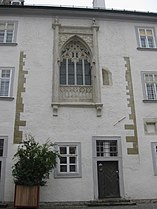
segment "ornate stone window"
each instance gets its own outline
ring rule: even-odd
[[[91,26],[87,27],[81,26],[62,26],[59,22],[58,18],[56,18],[53,25],[54,33],[54,44],[53,51],[54,49],[53,58],[53,75],[52,98],[53,116],[58,116],[58,109],[60,106],[84,108],[96,108],[97,116],[100,117],[102,108],[101,98],[100,77],[99,63],[98,50],[98,45],[97,34],[99,29],[94,20]]]
[[[90,52],[87,47],[84,46],[79,39],[75,37],[75,38],[69,41],[62,50],[61,53],[60,74],[60,88],[59,101],[63,102],[63,101],[67,102],[71,101],[75,102],[79,101],[82,102],[86,102],[93,101],[93,96],[91,78],[91,57]]]

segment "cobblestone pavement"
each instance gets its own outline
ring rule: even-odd
[[[78,206],[72,207],[74,206],[70,206],[62,207],[64,206],[58,207],[47,208],[45,207],[40,207],[40,209],[157,209],[157,203],[144,203],[142,204],[133,205],[127,206],[97,206],[91,207],[87,206],[89,207],[85,206]]]
[[[55,206],[49,207],[51,206],[47,207],[46,205],[38,207],[40,208],[38,209],[157,209],[157,203],[140,203],[138,204],[137,202],[137,205],[123,206],[95,206],[91,207],[87,206]],[[5,208],[0,208],[3,209],[12,209],[14,208],[9,206]],[[27,209],[26,207],[25,209]]]

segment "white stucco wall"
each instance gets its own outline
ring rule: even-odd
[[[5,201],[13,201],[13,183],[11,175],[12,157],[16,149],[17,145],[13,145],[13,138],[15,114],[16,96],[20,51],[24,51],[26,55],[25,68],[28,72],[26,76],[26,91],[23,95],[24,111],[21,115],[21,119],[26,120],[26,127],[20,129],[26,133],[30,133],[42,142],[49,138],[54,142],[80,142],[81,146],[82,178],[71,178],[55,179],[52,172],[46,186],[41,188],[41,201],[69,201],[90,200],[94,199],[94,192],[95,182],[93,179],[92,136],[118,136],[121,138],[122,160],[122,170],[123,176],[122,185],[123,189],[122,196],[129,198],[156,198],[157,194],[156,188],[157,184],[156,176],[154,176],[151,148],[151,142],[157,141],[156,136],[148,136],[144,134],[144,129],[143,118],[157,118],[156,107],[156,103],[143,103],[143,94],[141,78],[141,71],[155,71],[157,66],[156,52],[152,51],[141,51],[137,50],[137,43],[135,31],[135,26],[148,26],[157,29],[157,25],[139,22],[134,22],[98,20],[99,30],[98,35],[99,57],[99,64],[100,76],[102,68],[107,68],[112,74],[113,85],[109,86],[101,86],[101,92],[103,107],[102,117],[96,117],[96,110],[93,108],[63,107],[59,107],[58,117],[53,117],[53,111],[51,106],[52,98],[53,53],[53,40],[54,36],[52,26],[54,21],[52,17],[33,17],[29,16],[23,17],[5,17],[0,17],[0,19],[18,21],[17,41],[18,45],[10,47],[1,46],[0,55],[0,66],[10,66],[15,67],[13,97],[14,95],[14,101],[0,101],[0,136],[8,136],[8,154],[6,167],[5,192]],[[126,135],[134,134],[132,132],[124,129],[124,125],[132,123],[129,119],[130,109],[127,105],[126,84],[125,74],[126,70],[124,57],[129,57],[131,66],[138,133],[139,155],[127,155],[127,148],[133,146],[126,142]],[[87,19],[69,19],[61,18],[60,25],[87,26],[91,26],[93,20]],[[121,122],[117,123],[121,118],[125,118]]]

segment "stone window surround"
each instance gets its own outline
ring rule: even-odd
[[[153,103],[157,102],[157,99],[152,100],[148,99],[147,100],[146,90],[144,78],[145,73],[146,74],[153,74],[157,75],[157,71],[142,71],[141,74],[142,85],[143,93],[143,98],[144,96],[143,102]]]
[[[142,50],[145,51],[143,50],[156,51],[157,49],[157,38],[156,34],[155,29],[154,27],[148,27],[143,25],[141,26],[135,26],[135,30],[137,43],[137,48],[138,50]],[[153,32],[154,37],[153,35],[155,46],[156,47],[151,48],[145,47],[147,48],[142,47],[140,42],[139,31],[138,33],[139,28],[147,29],[151,29]]]
[[[99,28],[100,27],[96,25],[94,19],[91,27],[77,26],[61,26],[58,19],[54,19],[56,20],[52,26],[54,30],[54,53],[55,51],[53,58],[54,58],[53,71],[53,87],[52,92],[53,90],[52,102],[53,112],[53,116],[58,116],[58,108],[61,106],[72,107],[87,108],[96,108],[97,113],[97,117],[100,117],[102,114],[102,108],[103,104],[101,102],[101,98],[100,77],[99,73],[98,53],[97,32]],[[93,76],[93,88],[95,92],[93,94],[93,102],[59,102],[59,94],[58,96],[59,90],[59,76],[60,56],[60,48],[61,43],[60,42],[60,38],[59,38],[61,34],[73,35],[74,36],[88,35],[92,36],[93,53],[92,56],[93,56],[92,61],[92,68],[94,73]]]
[[[145,118],[144,121],[144,130],[146,135],[157,135],[157,118]],[[155,132],[149,133],[147,129],[147,125],[150,124],[154,124],[155,126]]]
[[[12,101],[14,99],[13,94],[13,86],[14,78],[15,68],[13,67],[4,67],[0,66],[0,72],[3,68],[5,70],[10,70],[11,72],[10,84],[9,95],[7,96],[0,96],[0,100]]]
[[[18,21],[6,20],[0,20],[0,24],[4,24],[9,23],[10,24],[14,24],[14,29],[13,38],[13,42],[11,43],[4,43],[6,42],[0,43],[0,46],[16,46],[17,45],[16,41],[17,39],[17,35]]]
[[[152,158],[153,162],[154,175],[157,176],[157,149],[156,151],[157,147],[157,142],[151,142]]]
[[[79,172],[73,173],[61,173],[57,170],[59,170],[58,166],[60,165],[58,160],[57,165],[55,169],[54,177],[57,178],[80,178],[82,177],[81,162],[81,143],[79,142],[57,142],[55,143],[56,145],[56,150],[59,150],[59,147],[62,146],[76,146],[77,148],[77,154],[78,160],[77,164],[78,168],[77,167],[78,171]]]

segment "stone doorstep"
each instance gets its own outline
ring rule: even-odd
[[[106,198],[108,199],[104,199],[95,201],[91,201],[87,203],[87,206],[93,207],[94,206],[118,206],[122,205],[120,206],[131,205],[136,205],[136,203],[137,202],[133,201],[127,199],[115,198]]]

